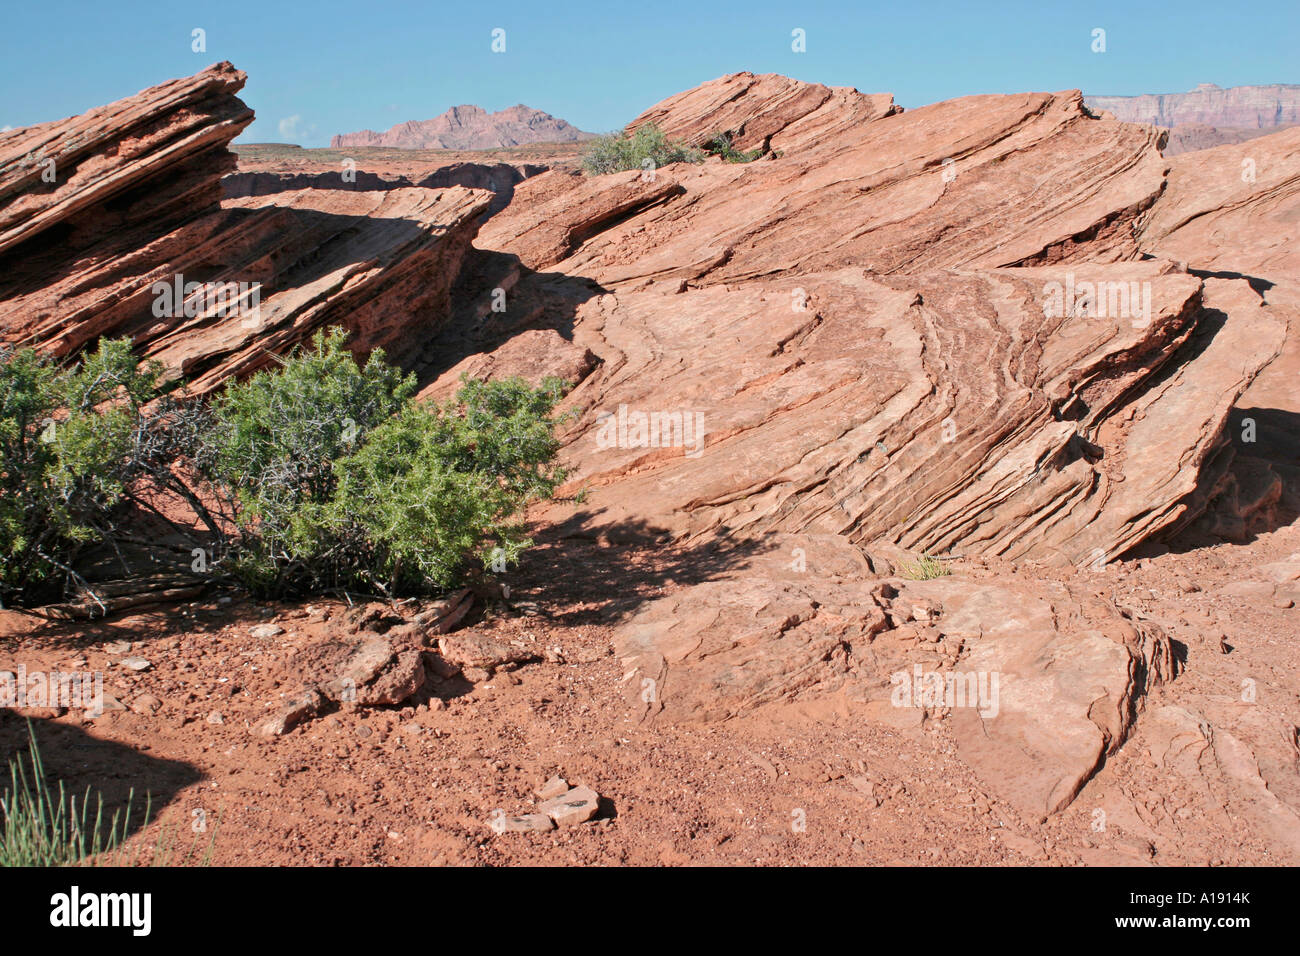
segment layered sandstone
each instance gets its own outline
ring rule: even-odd
[[[594,177],[552,171],[522,183],[511,206],[484,227],[478,245],[494,253],[480,282],[510,288],[513,314],[493,319],[507,343],[523,313],[573,310],[571,341],[601,361],[570,399],[580,418],[567,439],[575,486],[588,485],[599,522],[644,521],[674,534],[834,532],[858,543],[1079,564],[1110,559],[1163,531],[1179,528],[1206,506],[1204,490],[1231,457],[1223,430],[1235,400],[1282,348],[1287,320],[1242,281],[1211,290],[1256,330],[1247,341],[1220,336],[1205,281],[1172,261],[1143,262],[1139,238],[1168,184],[1159,130],[1090,116],[1077,92],[965,98],[899,114],[879,99],[742,73],[675,97],[641,115],[677,137],[700,138],[716,118],[745,146],[770,148],[769,157],[747,165],[716,162]],[[582,278],[557,299],[557,283],[530,272]],[[1097,290],[1093,309],[1078,301],[1081,288]]]
[[[881,562],[849,545],[841,535],[767,536],[744,565],[647,607],[618,628],[615,640],[631,709],[639,721],[699,722],[734,718],[764,705],[830,697],[858,719],[918,735],[942,722],[952,735],[958,755],[995,794],[1026,814],[1040,819],[1067,807],[1104,759],[1126,740],[1147,695],[1175,675],[1171,644],[1159,626],[1128,620],[1115,606],[1081,586],[1039,582],[982,571],[923,581],[878,576]]]
[[[226,63],[184,80],[174,81],[70,120],[12,131],[0,138],[0,325],[6,340],[68,355],[104,336],[130,336],[142,354],[162,361],[171,376],[184,376],[201,392],[260,367],[327,324],[347,327],[357,350],[385,347],[400,360],[414,349],[421,329],[432,328],[447,316],[450,285],[492,193],[460,187],[346,191],[304,189],[222,201],[222,176],[236,165],[227,144],[254,116],[235,95],[245,76]]]
[[[1121,121],[1168,127],[1195,125],[1262,129],[1300,123],[1300,84],[1277,84],[1223,88],[1211,83],[1203,83],[1193,90],[1183,93],[1124,96],[1088,96],[1089,107],[1108,111]]]
[[[365,170],[301,172],[297,173],[261,171],[236,172],[225,176],[221,181],[226,198],[244,198],[270,195],[304,189],[340,189],[358,191],[384,190],[415,186],[426,189],[441,189],[457,186],[491,191],[494,197],[487,212],[494,213],[506,207],[512,198],[514,187],[525,179],[547,171],[549,167],[533,163],[505,163],[456,162],[434,168],[421,176],[383,175]]]
[[[1297,314],[1292,241],[1300,157],[1293,132],[1167,160],[1162,130],[1091,114],[1077,91],[970,97],[900,113],[888,98],[768,76],[732,75],[671,98],[638,117],[697,145],[724,131],[738,148],[764,153],[752,164],[705,163],[590,177],[559,168],[510,183],[510,202],[472,238],[493,193],[455,186],[435,190],[375,175],[362,181],[233,178],[219,203],[226,144],[244,118],[228,66],[115,105],[117,115],[149,114],[158,127],[121,166],[108,145],[74,156],[77,178],[37,190],[33,162],[0,170],[6,204],[0,207],[0,324],[8,338],[69,354],[103,334],[125,334],[203,391],[252,370],[325,324],[347,325],[360,349],[381,345],[423,373],[426,398],[448,395],[461,375],[569,378],[562,459],[580,501],[555,502],[533,513],[563,537],[654,539],[698,556],[690,584],[632,605],[614,637],[633,716],[644,721],[722,721],[772,706],[826,702],[900,733],[936,733],[1001,800],[1036,818],[1060,811],[1135,731],[1151,692],[1175,677],[1173,644],[1161,622],[1145,618],[1097,583],[1116,560],[1199,519],[1220,531],[1284,513],[1295,474],[1277,455],[1296,420]],[[1001,697],[972,706],[895,700],[896,674],[997,675]],[[186,292],[179,314],[158,315],[156,286],[180,276],[204,284],[246,279],[262,290],[256,324]],[[1217,759],[1248,783],[1249,719],[1215,714]],[[1194,715],[1162,707],[1147,738],[1193,739]],[[69,134],[54,123],[1,140],[15,157]],[[926,552],[954,573],[919,582],[907,565]],[[1244,446],[1245,415],[1264,442]]]

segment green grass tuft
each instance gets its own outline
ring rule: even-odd
[[[903,562],[900,567],[900,576],[913,580],[928,580],[948,575],[952,572],[943,562],[923,553],[915,562]]]
[[[47,781],[36,742],[29,723],[29,767],[20,754],[9,761],[10,784],[0,797],[0,867],[49,867],[96,863],[120,864],[120,850],[128,832],[133,790],[124,813],[117,810],[106,824],[102,794],[95,794],[93,815],[90,787],[81,798],[66,795],[62,781],[54,790]],[[146,806],[144,817],[147,824],[150,808]]]

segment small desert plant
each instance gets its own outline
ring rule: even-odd
[[[905,578],[916,580],[928,580],[948,575],[950,571],[943,562],[926,554],[922,554],[915,562],[903,562],[900,566],[900,575]]]
[[[760,147],[750,151],[741,151],[734,148],[730,133],[722,132],[713,137],[705,147],[707,153],[721,157],[726,163],[749,163],[758,159],[763,155],[763,151]]]
[[[624,131],[607,134],[591,141],[584,152],[583,167],[589,174],[598,175],[634,169],[653,169],[677,162],[700,163],[705,160],[705,152],[678,141],[672,141],[653,123],[645,123],[630,134]]]
[[[103,794],[95,794],[93,815],[91,811],[91,791],[89,787],[79,801],[76,795],[67,796],[62,781],[54,790],[47,781],[36,742],[29,725],[29,766],[25,765],[21,754],[9,761],[10,784],[0,797],[0,867],[38,866],[47,867],[101,862],[120,863],[121,845],[127,836],[134,791],[129,798],[124,812],[115,810],[110,821],[104,821]],[[143,823],[148,823],[149,808],[146,804]]]

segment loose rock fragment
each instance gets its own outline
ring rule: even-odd
[[[260,728],[261,733],[268,736],[276,736],[285,734],[303,720],[318,713],[325,700],[316,689],[306,689],[288,702],[280,712],[265,721]]]
[[[564,795],[571,789],[566,780],[562,777],[555,775],[548,780],[539,788],[535,792],[539,799],[544,800],[549,800]]]
[[[555,829],[556,825],[549,816],[543,813],[531,813],[513,816],[495,816],[490,820],[489,825],[496,833],[515,832],[545,832]]]
[[[466,630],[442,637],[439,641],[439,651],[445,659],[465,667],[475,667],[490,672],[506,664],[519,663],[535,659],[536,655],[532,652],[494,639],[473,630]]]
[[[593,789],[584,786],[574,788],[562,795],[545,801],[538,805],[538,810],[553,819],[558,826],[575,826],[590,820],[598,812],[599,796]]]

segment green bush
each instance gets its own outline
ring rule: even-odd
[[[399,411],[415,392],[414,379],[385,364],[383,350],[375,350],[361,367],[346,348],[343,330],[316,333],[309,349],[295,351],[274,371],[256,373],[243,383],[232,383],[213,401],[208,414],[191,426],[195,463],[238,530],[238,540],[225,558],[226,567],[254,591],[305,590],[342,583],[337,572],[347,563],[365,558],[360,540],[333,526],[329,510],[337,488],[336,462],[360,446],[369,430]]]
[[[551,464],[559,448],[551,412],[561,396],[562,381],[549,378],[538,390],[515,378],[495,382],[465,381],[456,397],[440,409],[411,404],[398,416],[375,429],[363,449],[340,462],[341,484],[334,512],[340,526],[355,515],[374,551],[366,573],[377,576],[373,583],[385,590],[410,590],[424,585],[445,586],[454,582],[469,556],[478,553],[487,565],[493,555],[510,564],[530,542],[516,518],[530,500],[552,496],[564,473]]]
[[[677,141],[672,141],[653,123],[646,123],[636,129],[635,133],[616,132],[601,136],[591,141],[584,152],[583,167],[589,174],[598,175],[634,169],[656,168],[677,162],[702,163],[706,157],[704,152]]]
[[[198,430],[198,459],[215,495],[227,498],[239,535],[226,563],[233,573],[254,592],[266,594],[300,593],[335,587],[394,593],[442,587],[457,581],[471,558],[491,543],[510,561],[529,543],[516,519],[529,500],[550,495],[564,477],[551,463],[559,448],[550,414],[561,395],[562,383],[553,380],[534,390],[521,381],[465,382],[455,399],[441,407],[413,402],[414,381],[385,364],[378,349],[359,367],[344,346],[343,332],[318,333],[310,350],[290,356],[279,369],[231,386],[212,405],[210,422]]]
[[[415,403],[415,379],[386,364],[378,349],[360,366],[346,347],[344,331],[317,332],[310,345],[280,360],[280,367],[229,385],[207,406],[159,397],[160,366],[138,362],[126,341],[107,341],[75,368],[64,369],[30,349],[0,351],[0,599],[31,603],[55,599],[70,580],[88,588],[73,568],[78,555],[91,544],[129,542],[178,551],[187,565],[196,551],[211,556],[193,569],[240,582],[260,595],[300,594],[334,587],[407,593],[450,585],[464,575],[474,557],[512,562],[528,544],[520,517],[530,500],[551,496],[565,476],[553,463],[559,448],[552,415],[565,383],[550,379],[535,389],[516,379],[488,383],[466,380],[454,399],[441,406]],[[169,523],[181,543],[131,538],[129,503]],[[169,518],[159,496],[178,498],[199,520],[201,529]]]
[[[74,575],[72,564],[81,549],[103,540],[111,531],[113,515],[134,478],[143,470],[150,443],[144,405],[157,395],[161,372],[158,363],[140,364],[126,340],[105,340],[77,366],[66,370],[35,350],[0,347],[0,602],[41,600],[57,594],[61,580]]]
[[[707,154],[719,156],[727,163],[748,163],[759,159],[763,154],[763,150],[759,148],[746,152],[734,148],[730,134],[723,132],[713,137],[705,147]]]

